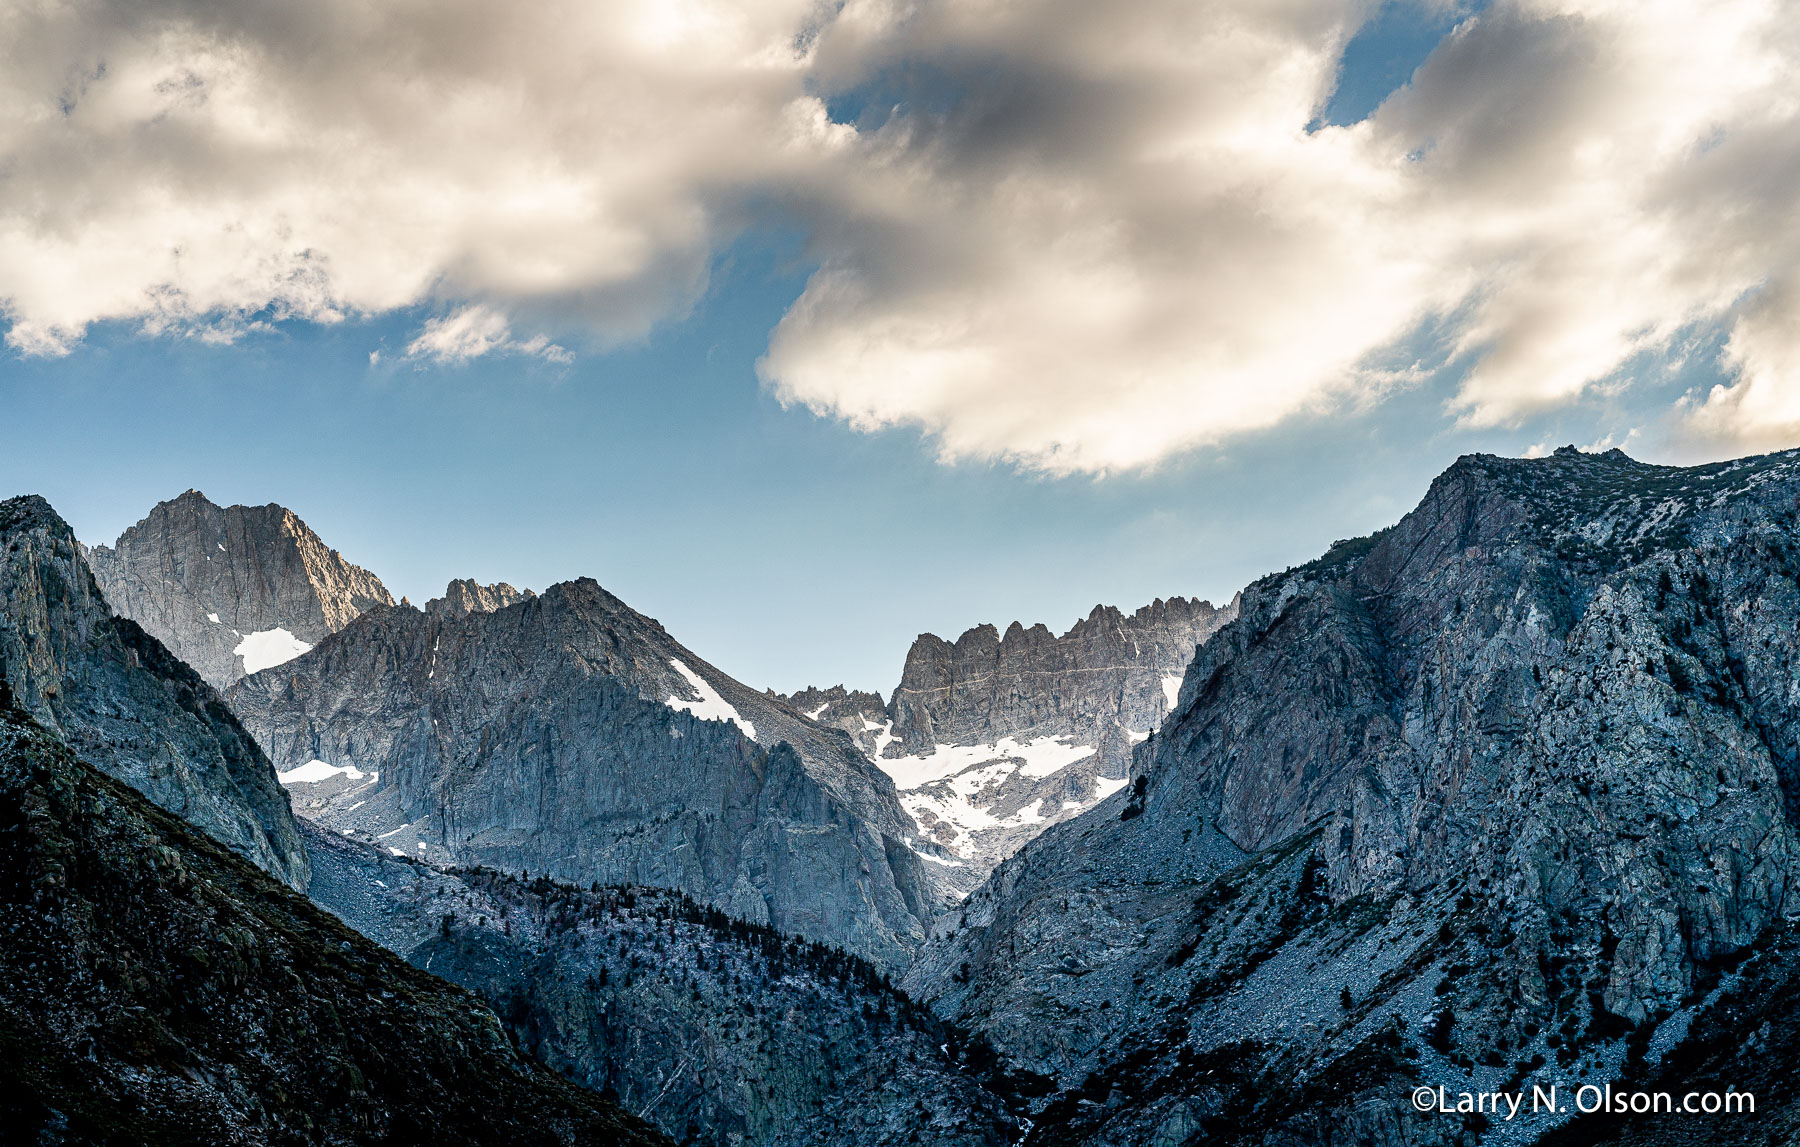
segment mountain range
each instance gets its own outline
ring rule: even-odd
[[[216,1142],[274,1142],[323,1103],[317,1141],[355,1141],[347,1126],[403,1128],[429,1110],[464,1137],[766,1144],[1407,1145],[1793,1142],[1800,930],[1800,450],[1685,469],[1565,448],[1544,459],[1461,458],[1396,525],[1248,586],[1224,608],[1175,596],[1130,613],[1102,606],[1063,635],[1019,624],[915,641],[889,697],[839,686],[781,695],[743,685],[587,578],[531,591],[459,580],[422,608],[399,602],[280,507],[220,509],[190,490],[108,546],[85,550],[41,498],[0,502],[0,863],[15,874],[4,899],[15,1112],[47,1142],[117,1142],[128,1127],[214,1127]],[[1756,1112],[1706,1117],[1417,1109],[1417,1093],[1495,1094],[1548,1087],[1755,1091]],[[474,1059],[393,1064],[389,1038],[465,1047]],[[249,1015],[284,1016],[238,1048],[219,1038]],[[327,1049],[303,1081],[293,1065],[309,1040]]]

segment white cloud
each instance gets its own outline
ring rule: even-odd
[[[445,362],[462,362],[494,352],[507,352],[539,357],[558,363],[573,361],[570,352],[540,335],[521,341],[514,338],[507,316],[489,305],[473,304],[464,306],[447,316],[427,320],[422,330],[407,346],[407,357]]]
[[[98,319],[226,340],[259,323],[437,306],[406,353],[451,362],[494,351],[566,357],[545,331],[585,330],[601,340],[632,337],[696,299],[717,250],[772,205],[806,225],[819,270],[773,335],[761,371],[776,395],[863,428],[922,426],[946,457],[1004,458],[1053,473],[1138,467],[1295,416],[1373,400],[1420,377],[1401,351],[1428,337],[1466,373],[1451,413],[1470,425],[1509,424],[1621,382],[1620,368],[1712,324],[1729,330],[1728,384],[1679,408],[1686,434],[1718,451],[1800,439],[1800,14],[1776,1],[1501,0],[1461,26],[1405,88],[1362,124],[1306,131],[1331,94],[1344,45],[1377,5],[1336,0],[1139,0],[1117,3],[904,0],[564,3],[504,7],[334,1],[282,8],[161,2],[0,3],[0,291],[18,352],[62,354]],[[834,122],[826,107],[869,106],[857,124]]]
[[[1723,438],[1800,439],[1800,365],[1794,309],[1768,290],[1795,275],[1800,88],[1795,9],[1757,0],[1721,4],[1500,2],[1460,27],[1404,89],[1361,125],[1305,131],[1329,93],[1356,14],[1344,5],[1239,3],[1096,6],[1075,4],[920,6],[868,6],[857,25],[857,50],[887,60],[932,60],[972,94],[947,116],[906,116],[860,139],[859,193],[832,204],[819,249],[825,266],[775,334],[763,371],[779,395],[862,426],[922,425],[951,457],[1004,457],[1054,472],[1139,466],[1304,412],[1372,398],[1409,376],[1376,368],[1411,340],[1437,331],[1466,376],[1453,410],[1468,425],[1506,424],[1571,401],[1697,323],[1735,321],[1731,363],[1743,381],[1705,403]]]
[[[525,6],[329,1],[290,7],[84,0],[52,5],[0,0],[0,284],[14,348],[36,354],[64,352],[93,321],[124,318],[155,332],[221,330],[252,315],[325,321],[441,300],[447,312],[477,302],[543,329],[580,324],[604,339],[632,337],[697,297],[714,247],[742,222],[733,215],[742,187],[806,162],[810,148],[787,148],[804,67],[792,44],[811,0],[746,7],[697,0],[628,0],[600,5],[571,0]]]

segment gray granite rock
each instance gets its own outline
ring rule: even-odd
[[[231,703],[289,779],[298,812],[331,829],[436,863],[483,863],[505,871],[543,873],[576,882],[629,883],[678,888],[744,918],[845,947],[890,969],[905,966],[946,894],[903,840],[915,830],[890,781],[842,733],[816,725],[780,700],[737,683],[587,578],[492,611],[375,609],[294,661],[245,679],[231,689]]]
[[[456,579],[449,583],[444,597],[429,600],[425,608],[428,613],[442,611],[461,616],[470,613],[490,613],[529,599],[535,595],[530,589],[520,590],[504,582],[491,585],[482,585],[470,579]]]
[[[1196,1119],[1213,1141],[1406,1143],[1527,1142],[1554,1118],[1479,1129],[1408,1107],[1415,1082],[1473,1091],[1528,1077],[1602,1082],[1631,1073],[1664,1029],[1704,1003],[1710,978],[1799,913],[1800,675],[1793,657],[1800,610],[1800,452],[1684,469],[1565,449],[1546,459],[1462,458],[1398,525],[1247,588],[1238,619],[1210,638],[1185,674],[1174,712],[1135,755],[1131,788],[1026,845],[944,922],[905,980],[946,1016],[986,1032],[1006,1057],[1066,1089],[1041,1112],[1069,1143],[1133,1143]]]
[[[213,689],[134,622],[113,615],[68,526],[42,498],[31,496],[0,502],[0,677],[22,709],[80,756],[216,838],[296,888],[306,886],[307,860],[288,801],[267,758]]]
[[[991,624],[970,629],[953,644],[927,632],[914,641],[889,704],[871,693],[810,689],[785,699],[815,721],[846,731],[900,785],[902,802],[920,825],[914,844],[959,892],[977,887],[994,865],[1049,826],[1074,818],[1126,783],[1132,748],[1163,720],[1195,649],[1236,614],[1236,601],[1219,610],[1207,602],[1177,597],[1156,601],[1129,615],[1102,605],[1059,638],[1041,624],[1026,628],[1015,621],[1002,636]]]
[[[118,613],[135,621],[221,690],[250,671],[284,660],[341,628],[365,610],[394,601],[374,574],[347,561],[328,547],[292,512],[278,505],[219,507],[193,489],[159,505],[109,546],[95,546],[87,557],[109,603]]]

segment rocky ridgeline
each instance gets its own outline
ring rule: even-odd
[[[1422,1082],[1462,1091],[1652,1078],[1685,1053],[1715,1073],[1732,1063],[1724,1045],[1789,1038],[1738,992],[1792,993],[1778,939],[1800,912],[1795,811],[1800,808],[1800,686],[1793,655],[1800,624],[1800,452],[1681,469],[1565,449],[1541,460],[1464,457],[1398,525],[1246,589],[1238,618],[1207,641],[1185,675],[1173,714],[1135,754],[1132,783],[1090,815],[1045,832],[996,870],[918,958],[904,985],[949,1018],[986,1034],[1008,1062],[1055,1085],[1037,1111],[1031,1143],[1529,1143],[1552,1118],[1503,1122],[1413,1112],[1410,1090]],[[1669,1051],[1691,1027],[1710,1038],[1710,1052]]]
[[[72,1145],[194,1143],[221,1145],[396,1143],[643,1145],[671,1142],[603,1097],[562,1079],[517,1050],[492,1012],[472,995],[403,962],[127,787],[75,759],[59,738],[39,727],[0,687],[0,1045],[0,1104],[5,1142]]]
[[[483,585],[471,579],[457,579],[450,582],[443,597],[432,599],[426,605],[426,612],[444,612],[457,616],[465,616],[471,613],[491,613],[531,599],[535,595],[530,589],[520,590],[504,582],[491,585]]]
[[[364,611],[394,601],[374,574],[341,558],[292,512],[278,505],[219,507],[193,489],[176,499],[160,503],[109,546],[95,546],[86,556],[112,609],[141,625],[216,688],[224,689],[247,673],[284,661],[336,632]]]
[[[682,890],[743,918],[845,947],[887,968],[904,968],[945,894],[905,840],[916,832],[891,783],[842,733],[814,724],[780,699],[749,689],[704,661],[588,578],[525,597],[500,587],[457,586],[423,611],[406,606],[371,611],[294,661],[242,680],[230,691],[231,704],[280,768],[301,814],[330,829],[438,864],[484,864],[504,871],[544,873],[570,881],[654,885]]]
[[[137,624],[112,614],[69,527],[41,497],[29,496],[0,502],[0,678],[22,709],[88,761],[227,844],[294,887],[305,888],[307,859],[288,802],[268,760],[213,689]]]
[[[754,1147],[855,1147],[926,1142],[954,1147],[999,1147],[1016,1139],[1016,1125],[976,1071],[974,1050],[927,1011],[893,989],[873,966],[844,952],[738,920],[671,890],[591,885],[587,891],[539,877],[527,881],[485,869],[440,870],[309,827],[315,900],[418,966],[478,992],[504,1020],[518,1045],[560,1073],[616,1100],[683,1142]]]
[[[780,695],[780,699],[809,719],[827,727],[839,729],[851,737],[860,750],[873,757],[883,732],[892,733],[886,726],[888,719],[886,703],[878,693],[848,690],[841,684],[824,689],[809,687],[791,695]]]
[[[1132,749],[1165,719],[1184,671],[1201,643],[1236,614],[1236,602],[1217,610],[1208,602],[1178,597],[1156,601],[1129,615],[1102,605],[1059,638],[1041,624],[1026,628],[1015,621],[1003,635],[991,624],[970,629],[953,644],[931,634],[921,635],[909,650],[898,686],[888,704],[872,693],[809,689],[785,699],[815,721],[843,730],[896,781],[902,802],[919,824],[919,839],[941,849],[926,855],[960,891],[979,885],[994,865],[1046,828],[1079,815],[1126,783]]]

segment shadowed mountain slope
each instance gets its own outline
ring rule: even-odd
[[[653,1146],[668,1141],[612,1104],[556,1076],[516,1050],[491,1012],[471,995],[403,962],[133,791],[75,759],[64,745],[0,696],[0,1089],[5,1141],[71,1145],[455,1143]]]
[[[524,881],[487,869],[436,869],[309,826],[305,827],[315,868],[313,899],[413,963],[476,991],[495,1008],[522,1048],[569,1077],[606,1093],[681,1140],[722,1147],[864,1147],[921,1142],[957,1147],[999,1147],[1016,1139],[1016,1125],[982,1081],[960,1036],[892,987],[871,965],[844,952],[731,918],[680,893],[639,887],[576,888],[542,878]]]
[[[21,707],[88,761],[211,834],[299,889],[306,885],[306,859],[289,804],[266,757],[211,687],[135,623],[115,616],[104,599],[68,526],[42,498],[30,496],[0,502],[0,679],[8,682]]]

